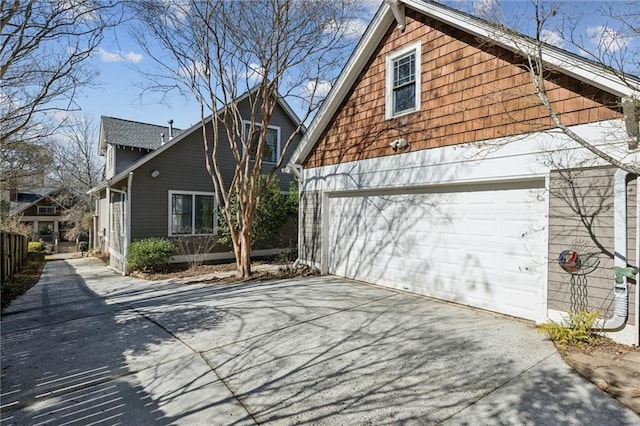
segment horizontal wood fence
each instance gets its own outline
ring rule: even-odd
[[[12,233],[0,233],[0,246],[1,260],[0,269],[1,283],[13,276],[16,272],[20,270],[27,261],[28,239],[26,236]]]

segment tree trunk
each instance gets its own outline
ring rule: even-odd
[[[250,233],[246,230],[241,230],[238,241],[239,247],[235,248],[234,249],[236,255],[237,273],[237,278],[249,278],[251,275],[251,248]]]

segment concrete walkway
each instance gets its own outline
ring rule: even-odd
[[[640,418],[574,373],[562,361],[551,344],[528,323],[332,277],[315,277],[293,280],[233,285],[155,283],[116,275],[92,258],[48,262],[40,282],[10,306],[2,321],[1,424],[267,424],[511,424],[524,425],[640,424]]]

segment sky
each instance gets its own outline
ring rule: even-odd
[[[168,119],[174,119],[174,127],[184,129],[199,122],[199,109],[194,100],[176,96],[162,100],[158,94],[141,92],[143,80],[138,71],[154,66],[153,62],[131,38],[126,28],[118,28],[107,33],[100,47],[90,59],[91,65],[100,72],[93,87],[84,89],[76,100],[79,110],[73,114],[92,119],[98,127],[101,115],[166,126]],[[576,29],[572,37],[580,39],[583,44],[592,49],[607,48],[615,55],[632,46],[629,40],[620,37],[619,23],[602,16],[599,12],[605,5],[603,1],[559,1],[559,13],[552,18],[542,37],[549,43],[579,53],[578,49],[565,41],[570,35],[562,32],[562,25],[572,20],[570,27]],[[532,1],[486,0],[441,0],[447,5],[481,17],[489,18],[495,16],[529,35],[533,35]],[[380,2],[368,0],[351,23],[354,32],[353,47],[375,13]],[[548,9],[552,2],[543,2]],[[331,84],[324,84],[326,92]]]

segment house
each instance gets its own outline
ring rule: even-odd
[[[64,221],[65,211],[73,205],[73,197],[67,196],[68,191],[53,187],[43,187],[24,190],[9,190],[9,216],[20,217],[20,221],[33,230],[30,235],[31,241],[41,241],[49,244],[56,245],[60,242],[65,241],[65,230],[74,225]]]
[[[99,152],[106,157],[106,179],[90,191],[96,201],[93,246],[110,255],[110,266],[123,273],[127,272],[126,258],[129,244],[133,241],[149,237],[168,237],[176,244],[179,253],[170,260],[174,262],[205,261],[235,258],[231,248],[217,243],[217,207],[212,179],[207,169],[201,122],[185,130],[173,129],[171,120],[168,127],[135,122],[111,117],[101,117]],[[284,142],[299,129],[299,120],[284,99],[279,99],[269,125],[268,146],[273,149],[266,154],[278,159]],[[295,225],[288,235],[266,247],[258,247],[252,254],[258,256],[276,253],[297,241]],[[236,164],[230,148],[220,148],[218,156],[226,181],[230,182]],[[276,171],[282,190],[288,192],[293,176]],[[238,99],[237,104],[249,120],[247,95]],[[264,157],[263,170],[267,173],[275,163]],[[285,155],[290,156],[300,137],[296,136]],[[207,123],[207,134],[210,139],[213,133],[210,118]],[[219,138],[225,138],[225,132],[221,130]]]
[[[319,268],[321,272],[373,283],[538,322],[562,319],[568,311],[601,310],[599,326],[620,342],[639,344],[637,276],[632,273],[615,287],[613,266],[637,268],[638,263],[638,176],[611,165],[557,129],[535,92],[520,49],[532,47],[532,39],[508,33],[486,22],[431,1],[403,0],[383,2],[288,164],[301,177],[299,261]],[[544,45],[544,59],[550,65],[546,82],[548,94],[563,123],[592,146],[629,164],[638,165],[637,106],[633,107],[640,80],[629,75],[623,85],[615,74],[567,51]],[[575,254],[574,273],[565,271],[559,263],[561,253],[565,262]]]

